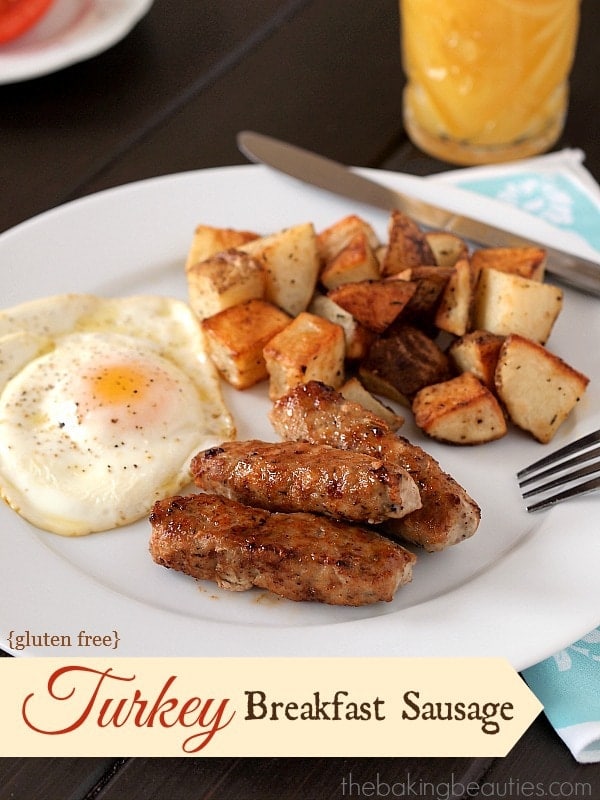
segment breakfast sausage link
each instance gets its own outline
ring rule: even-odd
[[[183,572],[195,578],[215,581],[222,588],[239,592],[257,586],[294,601],[316,601],[336,605],[359,606],[392,599],[397,589],[411,580],[415,556],[400,545],[374,532],[346,523],[307,513],[283,514],[249,507],[217,495],[201,493],[184,497],[179,496],[156,502],[150,518],[151,526],[150,551],[155,563]]]
[[[285,440],[303,440],[315,443],[325,443],[345,450],[349,449],[384,459],[386,463],[406,469],[419,487],[422,507],[400,519],[390,519],[385,522],[386,532],[418,545],[429,551],[441,550],[472,536],[478,528],[481,513],[478,505],[458,483],[454,478],[442,470],[438,462],[421,448],[392,432],[384,421],[358,404],[348,401],[338,392],[323,384],[313,381],[295,387],[287,394],[276,401],[270,413],[270,420],[277,433]]]
[[[390,518],[400,518],[420,507],[421,501],[419,491],[414,481],[403,467],[387,464],[381,456],[341,450],[328,445],[303,442],[285,442],[273,443],[251,440],[244,442],[227,442],[199,453],[191,461],[191,471],[196,485],[205,491],[219,494],[249,505],[283,512],[306,511],[325,514],[330,517],[358,522],[379,523]]]

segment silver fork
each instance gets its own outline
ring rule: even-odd
[[[600,488],[600,430],[597,430],[559,449],[517,472],[517,479],[525,499],[548,492],[560,486],[571,484],[568,488],[547,496],[528,506],[527,511],[532,512],[544,509],[575,496],[591,493]],[[538,486],[531,486],[547,478],[551,478]]]

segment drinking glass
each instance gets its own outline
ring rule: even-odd
[[[561,135],[568,106],[568,79],[574,57],[579,24],[579,0],[400,0],[402,53],[406,82],[403,100],[404,125],[409,137],[423,151],[448,162],[465,165],[499,162],[530,156],[548,150]]]

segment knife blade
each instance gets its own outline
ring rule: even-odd
[[[545,243],[527,238],[502,228],[451,211],[397,191],[357,173],[341,163],[296,146],[253,131],[243,131],[237,134],[237,147],[252,162],[264,164],[303,182],[344,197],[388,211],[398,209],[426,227],[451,232],[477,244],[493,247],[537,246],[545,249],[547,256],[547,271],[570,286],[600,297],[600,263],[556,248]]]

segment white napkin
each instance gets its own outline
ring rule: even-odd
[[[511,205],[581,239],[600,253],[600,188],[584,165],[584,153],[579,150],[568,149],[563,151],[526,160],[491,166],[462,169],[432,176],[428,180],[446,182]],[[600,626],[566,649],[523,672],[524,679],[543,705],[546,716],[579,763],[600,763]]]

